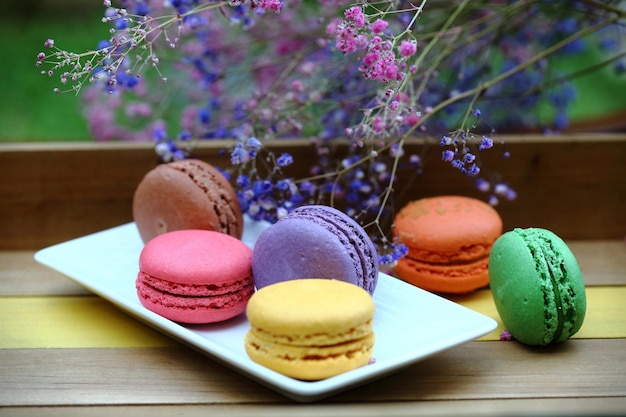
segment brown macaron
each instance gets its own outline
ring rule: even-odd
[[[403,279],[419,287],[430,291],[442,293],[466,293],[488,285],[489,281],[488,266],[488,259],[492,245],[502,233],[503,223],[495,209],[483,201],[463,196],[440,196],[414,201],[405,206],[397,215],[394,222],[394,236],[408,247],[408,254],[399,260],[394,272]]]
[[[211,230],[227,234],[240,239],[243,231],[243,218],[236,192],[226,178],[214,167],[204,161],[188,159],[159,165],[147,173],[136,189],[133,200],[133,217],[141,237],[144,243],[163,233],[177,230],[190,229]]]

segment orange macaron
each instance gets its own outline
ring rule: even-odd
[[[394,236],[408,247],[408,254],[399,260],[394,270],[397,276],[414,285],[429,291],[441,293],[467,293],[488,285],[489,281],[488,266],[488,258],[493,244],[502,233],[503,226],[501,218],[495,209],[481,200],[460,196],[440,196],[417,200],[409,203],[396,215],[394,222]]]

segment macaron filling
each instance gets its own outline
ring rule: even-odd
[[[250,276],[244,279],[216,284],[182,284],[157,278],[141,271],[138,276],[138,280],[143,284],[152,288],[157,291],[183,297],[191,297],[204,296],[202,297],[219,296],[231,293],[235,293],[244,291],[246,286],[253,288],[253,283]]]
[[[148,302],[163,308],[182,310],[207,309],[214,310],[223,310],[244,304],[250,298],[254,291],[254,287],[250,279],[232,282],[220,287],[212,284],[208,285],[190,285],[177,283],[159,279],[144,273],[139,273],[136,286],[142,302]]]

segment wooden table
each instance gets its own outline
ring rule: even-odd
[[[0,349],[0,415],[151,415],[252,415],[260,416],[343,415],[347,416],[448,415],[624,415],[626,411],[626,337],[575,338],[558,345],[542,349],[526,347],[516,342],[472,341],[424,360],[399,373],[312,404],[297,404],[196,352],[154,332],[150,343],[139,346],[129,346],[128,335],[124,341],[108,340],[106,346],[49,348],[37,346],[24,346]],[[46,245],[99,230],[128,220],[112,209],[110,217],[90,221],[89,209],[98,198],[108,201],[107,206],[128,204],[128,194],[123,199],[101,190],[109,187],[104,180],[94,184],[99,193],[77,195],[76,185],[45,182],[46,174],[10,163],[28,154],[39,160],[59,158],[49,154],[52,149],[0,148],[0,176],[4,184],[0,189],[3,218],[0,231],[16,229],[7,222],[19,222],[28,231],[39,225],[39,235],[35,229],[18,239],[1,238],[0,251],[0,303],[46,305],[52,314],[70,314],[73,303],[82,303],[143,336],[152,331],[58,273],[36,263],[32,254]],[[624,172],[626,141],[622,138],[614,148],[621,159],[622,167],[611,167],[622,177],[609,179],[617,196],[605,197],[605,205],[597,209],[617,230],[609,236],[586,236],[572,222],[571,229],[559,229],[579,261],[587,287],[626,287],[626,246],[623,239],[626,230],[623,211],[626,188]],[[33,195],[19,197],[15,185],[7,185],[7,178],[13,178],[21,188],[38,191],[44,211],[34,210]],[[75,155],[88,150],[63,145],[56,155],[66,152],[66,161],[83,160]],[[51,196],[51,189],[70,195],[74,204],[81,201],[82,207],[73,207],[67,217],[67,201]],[[99,176],[104,168],[98,165],[73,162],[74,170],[85,164],[85,172],[96,170]],[[593,187],[590,181],[603,181],[599,174],[589,179],[589,172],[585,172],[587,184],[581,195]],[[61,334],[73,322],[63,321],[56,330]],[[529,208],[526,222],[540,222],[531,216],[537,209]],[[530,179],[537,193],[547,193],[535,180]],[[28,210],[20,215],[17,207],[19,198]],[[560,225],[558,218],[552,223],[544,218],[542,226]],[[626,303],[616,317],[622,320],[626,315]],[[133,184],[121,186],[132,194]],[[122,160],[132,157],[119,150]],[[73,236],[55,231],[64,228]],[[58,224],[50,225],[50,217]]]

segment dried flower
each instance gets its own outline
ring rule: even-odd
[[[393,213],[389,208],[398,171],[406,167],[419,176],[423,165],[419,155],[405,155],[403,144],[409,138],[424,139],[441,136],[442,159],[465,175],[475,177],[485,172],[479,154],[493,148],[496,131],[538,124],[537,107],[543,99],[556,111],[549,127],[564,128],[568,122],[567,109],[577,95],[570,83],[547,59],[554,53],[577,53],[587,47],[584,37],[602,31],[604,49],[613,51],[622,39],[615,23],[622,23],[625,13],[610,3],[543,1],[494,2],[444,2],[433,5],[426,1],[275,0],[178,0],[170,2],[143,0],[104,1],[103,22],[110,26],[110,36],[90,51],[76,53],[60,49],[51,38],[44,42],[45,51],[37,54],[36,64],[44,75],[59,77],[58,91],[82,92],[86,117],[96,140],[153,140],[157,154],[165,161],[186,158],[193,152],[192,139],[231,139],[229,169],[244,210],[253,217],[275,221],[302,203],[319,202],[342,205],[348,213],[382,236],[380,243],[392,263],[403,251],[387,242],[382,224]],[[290,154],[274,155],[263,145],[279,138],[302,138],[313,143],[318,157],[308,178],[291,178],[284,173],[296,162]],[[515,191],[499,179],[477,178],[476,185],[492,204],[515,198]],[[349,155],[336,158],[334,142],[347,136]]]

